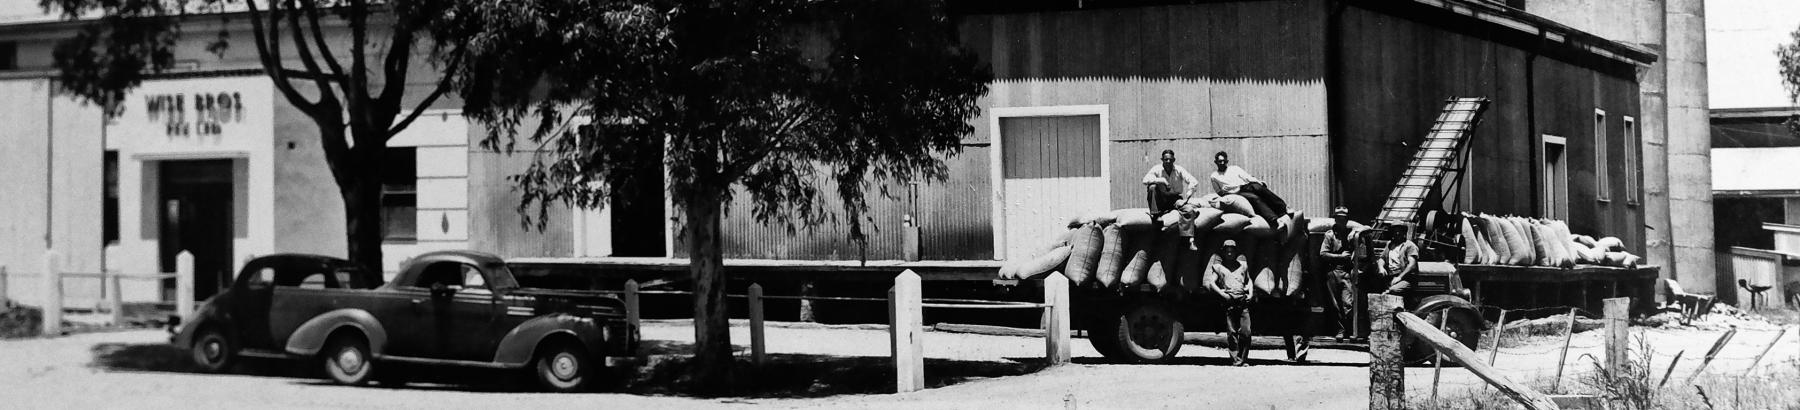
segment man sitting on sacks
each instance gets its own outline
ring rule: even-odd
[[[1382,293],[1392,295],[1399,295],[1410,288],[1409,279],[1417,272],[1419,253],[1419,248],[1412,240],[1410,233],[1410,226],[1404,224],[1394,225],[1391,231],[1387,249],[1383,253],[1381,260],[1377,262],[1378,275],[1386,281],[1386,288]]]
[[[1237,252],[1236,240],[1224,240],[1216,254],[1209,258],[1202,280],[1205,287],[1223,300],[1225,308],[1225,320],[1228,327],[1227,340],[1233,366],[1247,366],[1247,357],[1251,341],[1251,319],[1248,310],[1254,296],[1246,258]]]
[[[1209,177],[1215,192],[1220,198],[1235,194],[1247,200],[1255,214],[1267,220],[1270,227],[1278,227],[1277,218],[1288,213],[1285,201],[1267,189],[1266,183],[1252,176],[1241,167],[1230,165],[1229,156],[1225,151],[1219,151],[1214,156],[1215,170]]]
[[[1199,184],[1197,178],[1186,169],[1175,164],[1176,157],[1174,151],[1167,149],[1161,152],[1161,165],[1152,167],[1145,175],[1142,183],[1146,186],[1148,207],[1153,219],[1168,211],[1175,210],[1178,203],[1191,197]]]

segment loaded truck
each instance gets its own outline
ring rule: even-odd
[[[1168,362],[1180,351],[1184,331],[1225,332],[1224,301],[1204,287],[1205,263],[1225,239],[1237,242],[1247,259],[1258,297],[1250,305],[1252,331],[1262,336],[1284,336],[1293,350],[1298,337],[1344,334],[1367,335],[1366,298],[1356,298],[1350,332],[1343,332],[1334,312],[1340,304],[1328,295],[1320,253],[1322,240],[1335,221],[1307,217],[1294,211],[1269,224],[1227,198],[1208,197],[1147,222],[1145,209],[1124,209],[1071,219],[1069,234],[1050,243],[1031,258],[1008,262],[998,273],[1004,282],[1041,277],[1056,270],[1070,278],[1075,326],[1085,329],[1094,348],[1110,360],[1135,363]],[[1490,102],[1484,98],[1450,98],[1373,220],[1350,222],[1351,268],[1363,284],[1356,294],[1380,293],[1387,289],[1376,269],[1395,231],[1405,230],[1420,249],[1418,269],[1408,277],[1411,287],[1401,292],[1407,309],[1473,350],[1488,323],[1475,303],[1480,293],[1465,286],[1466,276],[1481,280],[1588,285],[1587,281],[1610,281],[1610,293],[1632,282],[1639,300],[1648,300],[1645,283],[1654,278],[1656,267],[1643,267],[1613,238],[1595,239],[1570,233],[1566,222],[1546,219],[1481,215],[1458,212],[1442,199],[1460,183],[1469,138]],[[1410,361],[1419,362],[1432,358],[1432,349],[1403,336],[1402,345]]]

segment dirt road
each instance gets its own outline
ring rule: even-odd
[[[1256,366],[1241,369],[1224,366],[1223,350],[1190,344],[1183,349],[1176,365],[1103,365],[1084,340],[1075,341],[1076,364],[1020,375],[970,378],[911,394],[853,394],[811,398],[748,398],[716,399],[613,393],[563,395],[493,391],[487,388],[420,384],[399,388],[333,386],[317,379],[287,376],[279,368],[246,374],[214,375],[186,372],[180,357],[165,351],[166,334],[156,330],[75,335],[59,339],[0,340],[0,399],[9,406],[24,404],[33,408],[172,408],[177,406],[287,408],[471,408],[563,406],[622,408],[941,408],[986,409],[1105,408],[1333,409],[1366,407],[1367,391],[1366,353],[1349,350],[1314,350],[1311,365],[1282,363],[1280,350],[1261,349],[1251,353]],[[799,327],[771,327],[768,332],[770,352],[833,358],[847,357],[876,363],[887,354],[886,332],[872,329]],[[937,361],[1011,368],[1041,357],[1044,348],[1040,339],[929,332],[925,339],[927,356]],[[1554,371],[1557,344],[1547,340],[1503,350],[1500,367],[1523,378]],[[1690,369],[1717,332],[1648,332],[1660,352],[1687,349]],[[1739,368],[1774,336],[1772,332],[1741,333],[1742,347],[1727,348],[1713,368]],[[692,339],[691,330],[682,322],[658,322],[645,325],[646,340],[680,344]],[[1409,388],[1415,396],[1427,394],[1432,368],[1413,368],[1408,371]],[[1763,363],[1787,362],[1800,352],[1791,333]],[[1480,381],[1461,369],[1448,368],[1443,371],[1444,386],[1478,386]],[[1575,346],[1593,346],[1570,354],[1599,356],[1599,332],[1577,335]],[[747,341],[747,332],[740,325],[732,340]]]

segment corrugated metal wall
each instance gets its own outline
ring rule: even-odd
[[[1325,89],[1323,84],[1324,2],[1300,0],[1204,2],[1187,5],[963,16],[961,26],[965,44],[991,63],[998,79],[980,103],[987,108],[1079,105],[1107,105],[1110,127],[1110,181],[1108,194],[1114,208],[1144,207],[1140,178],[1163,149],[1177,149],[1183,165],[1203,178],[1215,150],[1231,151],[1235,162],[1267,181],[1296,209],[1322,215],[1329,199]],[[919,203],[924,259],[983,259],[993,257],[992,201],[995,195],[988,156],[993,122],[985,114],[970,121],[976,130],[965,139],[965,153],[949,161],[952,170],[949,182],[920,188]],[[762,226],[747,215],[747,203],[740,200],[725,227],[728,257],[856,259],[857,254],[840,229],[830,225],[792,237],[783,228]],[[872,199],[870,218],[881,230],[870,233],[869,259],[898,258],[899,220],[906,208],[901,201],[886,203]]]
[[[1469,174],[1457,196],[1459,209],[1499,214],[1541,215],[1542,136],[1546,134],[1567,138],[1565,156],[1568,172],[1569,222],[1575,233],[1620,236],[1632,250],[1642,250],[1642,211],[1626,197],[1625,180],[1642,176],[1624,166],[1629,143],[1624,138],[1623,116],[1638,116],[1637,81],[1628,67],[1590,57],[1576,56],[1528,41],[1502,35],[1511,31],[1482,22],[1445,20],[1436,15],[1409,15],[1406,9],[1373,10],[1352,6],[1342,14],[1340,81],[1334,91],[1334,133],[1339,191],[1356,217],[1372,217],[1447,98],[1478,96],[1493,100],[1472,141]],[[1596,189],[1593,113],[1596,108],[1607,111],[1610,185]],[[1612,201],[1597,201],[1597,189],[1609,189]]]
[[[993,254],[989,209],[988,147],[984,145],[965,146],[962,153],[944,161],[953,171],[946,181],[922,184],[918,186],[916,222],[921,226],[921,258],[931,260],[989,259]],[[819,205],[836,213],[837,221],[808,228],[799,225],[791,233],[786,225],[759,222],[751,215],[752,201],[740,192],[734,199],[721,228],[725,238],[724,247],[727,258],[857,260],[863,252],[849,238],[839,198],[831,186],[827,183]],[[901,258],[902,217],[913,210],[907,199],[907,190],[897,185],[888,185],[891,197],[883,196],[877,187],[866,188],[870,210],[864,215],[863,229],[867,238],[866,258],[873,260]],[[685,241],[677,224],[675,250],[676,257],[684,257],[688,254]],[[981,173],[959,172],[959,170],[980,169]]]
[[[510,155],[471,147],[469,155],[469,245],[471,249],[509,257],[566,257],[573,255],[572,217],[569,208],[555,203],[548,208],[547,219],[543,230],[524,228],[518,209],[521,197],[507,177],[524,172],[534,158],[532,152],[522,151]],[[537,210],[528,211],[535,219]]]

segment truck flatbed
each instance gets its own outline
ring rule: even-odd
[[[724,260],[726,274],[732,279],[797,280],[827,279],[834,281],[892,281],[894,276],[910,268],[925,281],[969,281],[992,282],[1002,262],[989,260],[931,260],[923,261],[873,260],[867,261],[841,260],[740,259],[730,258]],[[582,258],[512,258],[507,260],[512,269],[528,271],[543,270],[574,272],[603,279],[636,279],[640,281],[685,277],[689,264],[688,258],[644,257],[586,257]]]
[[[1580,307],[1591,312],[1599,312],[1602,298],[1626,296],[1634,298],[1633,311],[1646,311],[1654,307],[1660,267],[1652,265],[1629,268],[1583,265],[1571,268],[1523,266],[1456,264],[1457,272],[1464,284],[1472,290],[1475,304],[1509,309],[1533,309],[1566,306]]]

